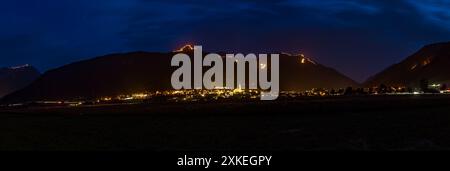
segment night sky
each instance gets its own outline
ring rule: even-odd
[[[324,65],[332,67],[356,80],[361,81],[392,64],[400,61],[425,44],[446,41],[450,41],[450,0],[369,0],[365,1],[347,0],[266,0],[146,0],[1,0],[0,5],[0,67],[30,64],[43,71],[80,60],[111,53],[142,50],[147,51],[170,51],[186,43],[202,44],[207,51],[254,52],[276,52],[280,51],[302,53]]]

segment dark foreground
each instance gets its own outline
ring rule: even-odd
[[[450,96],[388,96],[309,98],[286,102],[279,101],[275,102],[211,104],[153,104],[102,106],[67,108],[36,108],[30,109],[0,110],[0,150],[143,150],[166,151],[178,150],[225,151],[232,150],[255,151],[318,150],[450,150]]]

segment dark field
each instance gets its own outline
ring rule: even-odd
[[[437,96],[383,96],[306,98],[293,101],[260,102],[256,103],[198,104],[151,104],[54,108],[36,108],[30,109],[0,110],[0,150],[145,150],[158,151],[191,150],[226,151],[231,150],[258,151],[334,150],[450,150],[450,96],[441,95]]]

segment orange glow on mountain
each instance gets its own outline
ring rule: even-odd
[[[174,51],[172,52],[180,52],[193,51],[194,50],[194,46],[190,44],[186,44],[188,45],[185,45],[181,48]]]
[[[422,63],[423,66],[426,66],[431,63],[431,58],[427,58],[429,59],[424,60]]]
[[[301,59],[301,63],[304,64],[307,62],[311,63],[315,65],[317,65],[316,62],[315,62],[309,58],[307,58],[304,54],[300,54],[298,55]]]

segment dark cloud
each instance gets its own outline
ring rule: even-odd
[[[8,0],[0,5],[0,50],[6,55],[0,58],[2,66],[31,63],[44,70],[67,63],[93,56],[116,52],[139,50],[160,51],[168,51],[185,43],[194,43],[203,45],[209,50],[252,52],[272,52],[277,51],[302,52],[322,63],[335,68],[360,81],[393,63],[398,62],[424,44],[450,40],[450,3],[442,0],[326,0],[321,1],[313,0],[177,0],[100,0],[96,1],[84,0],[74,1],[38,0],[17,1]]]

